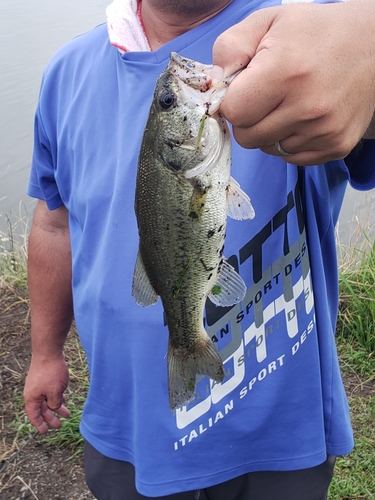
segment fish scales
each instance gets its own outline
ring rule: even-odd
[[[168,361],[169,402],[172,410],[188,403],[194,396],[197,375],[206,375],[220,383],[225,378],[221,358],[203,326],[204,307],[208,296],[217,305],[230,305],[242,299],[245,292],[245,286],[239,275],[225,260],[223,254],[230,187],[230,134],[226,123],[217,110],[227,85],[221,82],[215,84],[208,74],[211,67],[171,54],[170,63],[158,80],[142,142],[138,165],[135,204],[139,235],[139,251],[134,274],[133,295],[136,302],[144,306],[152,305],[160,295],[162,301],[169,333]],[[235,191],[237,207],[251,202],[236,184]],[[253,216],[251,204],[248,213]]]
[[[166,170],[164,165],[156,159],[151,169],[148,162],[140,162],[138,181],[146,185],[153,184],[153,178],[163,179],[163,182],[156,184],[152,190],[140,190],[140,195],[137,199],[141,256],[152,286],[157,294],[162,298],[169,330],[172,340],[176,338],[180,342],[190,342],[190,337],[197,335],[197,328],[202,322],[205,299],[215,283],[217,271],[224,242],[226,219],[226,209],[225,205],[226,191],[225,179],[211,179],[207,175],[205,180],[211,184],[217,183],[217,189],[207,189],[204,209],[198,220],[191,215],[190,203],[195,190],[189,182]]]

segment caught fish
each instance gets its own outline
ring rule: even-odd
[[[168,67],[160,76],[157,82],[140,152],[136,184],[135,207],[139,233],[139,250],[135,267],[132,292],[134,300],[142,306],[152,305],[161,297],[169,332],[168,355],[168,371],[169,401],[171,409],[179,408],[194,399],[197,374],[207,376],[220,383],[224,378],[223,363],[215,346],[204,329],[203,318],[205,303],[208,297],[216,306],[229,306],[239,302],[245,296],[245,283],[223,255],[227,215],[238,220],[254,218],[254,211],[249,198],[230,175],[231,159],[231,141],[228,126],[218,109],[231,79],[221,81],[210,77],[211,66],[202,64],[172,53]]]

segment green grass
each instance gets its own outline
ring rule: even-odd
[[[6,227],[7,230],[0,231],[0,285],[6,285],[14,288],[21,287],[27,288],[27,274],[26,270],[27,254],[27,239],[28,229],[27,224],[24,219],[20,218],[15,222],[9,218],[9,216],[0,214],[0,219],[1,227]]]
[[[360,251],[356,250],[356,260],[351,262],[351,265],[346,264],[340,272],[340,310],[338,330],[342,338],[349,340],[356,339],[361,346],[370,354],[375,352],[375,244],[370,245],[368,241],[368,248]]]
[[[329,500],[375,500],[375,244],[364,238],[361,246],[346,254],[346,258],[342,261],[340,269],[340,306],[337,330],[337,340],[339,356],[342,370],[345,378],[352,381],[347,388],[355,439],[355,449],[348,455],[337,459],[334,476],[329,492]]]
[[[355,435],[355,447],[352,453],[344,457],[339,457],[336,464],[334,477],[329,490],[329,500],[350,500],[354,499],[375,500],[375,443],[374,439],[375,417],[375,395],[369,395],[366,397],[350,397],[351,417]]]
[[[351,418],[355,440],[355,449],[348,455],[337,459],[334,478],[330,488],[329,500],[351,500],[358,499],[375,500],[375,367],[375,359],[369,356],[366,350],[354,342],[346,343],[343,339],[339,339],[339,353],[343,373],[349,375],[352,381],[347,390],[351,413]]]

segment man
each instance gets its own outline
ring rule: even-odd
[[[116,0],[107,10],[109,39],[104,25],[62,47],[45,71],[36,119],[34,155],[29,194],[39,198],[29,240],[29,283],[32,317],[32,358],[24,393],[28,418],[42,434],[61,425],[58,417],[69,417],[63,395],[69,381],[62,346],[74,315],[90,369],[90,388],[81,423],[84,438],[86,479],[98,499],[129,500],[153,497],[187,499],[324,500],[332,475],[335,456],[350,452],[353,442],[347,403],[340,376],[334,340],[338,298],[334,229],[348,179],[357,189],[369,189],[375,186],[374,142],[360,139],[374,137],[370,122],[375,109],[374,20],[375,4],[370,0],[338,4],[273,6],[277,2],[231,1]],[[131,298],[131,285],[138,244],[137,227],[133,209],[137,158],[156,79],[166,66],[171,50],[204,63],[211,62],[212,49],[217,77],[246,68],[231,84],[220,110],[231,121],[238,144],[233,143],[233,175],[250,196],[257,214],[253,221],[228,221],[225,253],[248,285],[244,301],[230,308],[216,308],[207,302],[205,325],[223,360],[226,377],[220,385],[205,377],[198,382],[195,401],[172,414],[168,407],[166,366],[167,332],[160,303],[143,310]]]

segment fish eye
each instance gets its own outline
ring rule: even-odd
[[[164,110],[168,110],[174,107],[176,100],[176,96],[172,93],[167,91],[163,91],[159,96],[158,100],[159,102],[160,107]]]

